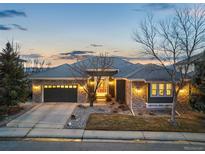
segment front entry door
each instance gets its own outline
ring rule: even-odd
[[[97,90],[97,96],[105,96],[107,93],[107,80],[105,79],[101,79],[100,85],[98,89]]]

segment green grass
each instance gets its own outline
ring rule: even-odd
[[[205,132],[205,126],[204,117],[200,118],[193,118],[183,117],[177,118],[177,123],[178,125],[174,127],[169,122],[169,118],[165,117],[149,117],[135,116],[115,114],[91,114],[87,122],[86,129],[89,130],[111,130],[124,131],[128,130],[143,131],[161,131],[192,132]]]

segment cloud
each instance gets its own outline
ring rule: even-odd
[[[73,56],[82,55],[96,53],[92,51],[87,51],[73,50],[75,51],[68,52],[60,53],[60,55],[69,55]]]
[[[27,31],[27,28],[21,26],[17,24],[13,24],[11,25],[17,29],[24,31]]]
[[[52,57],[50,58],[57,59],[77,59],[81,60],[92,56],[91,54],[96,53],[92,51],[85,51],[77,50],[73,50],[75,51],[68,52],[64,52],[57,55],[50,56]]]
[[[16,29],[24,31],[27,31],[27,28],[25,28],[17,24],[11,24],[10,26],[4,25],[0,25],[0,30],[2,30],[6,31]]]
[[[25,12],[21,11],[11,10],[3,10],[5,11],[0,11],[0,18],[13,17],[19,16],[24,17],[26,17],[27,16]]]
[[[111,52],[117,53],[121,51],[115,50]]]
[[[21,56],[22,58],[31,59],[36,59],[44,57],[43,56],[39,54],[32,53],[30,54],[22,54]]]
[[[8,26],[4,25],[0,25],[0,30],[4,30],[5,31],[13,29],[12,28]]]
[[[98,44],[90,44],[90,46],[95,47],[102,47],[104,45]]]
[[[141,56],[137,57],[133,57],[123,56],[117,56],[115,57],[121,58],[127,60],[141,60],[139,61],[148,60],[154,60],[154,57],[147,56],[145,57]]]
[[[140,8],[134,9],[133,10],[133,11],[137,11],[137,12],[146,10],[157,11],[168,10],[173,9],[177,6],[176,5],[169,3],[150,3],[148,4],[143,4]]]

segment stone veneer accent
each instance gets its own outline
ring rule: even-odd
[[[148,84],[144,82],[140,81],[132,81],[126,80],[126,103],[130,109],[131,105],[132,102],[133,108],[133,109],[136,108],[138,109],[145,108],[145,103],[147,100],[148,88]],[[137,88],[138,90],[138,91],[136,90]]]
[[[40,86],[40,89],[39,90],[35,90],[35,88],[32,88],[33,93],[32,94],[33,102],[42,102],[43,100],[42,101],[43,89],[44,85],[62,85],[77,84],[81,82],[79,81],[77,82],[73,80],[33,80],[32,83],[32,87],[39,86]],[[78,96],[77,101],[78,103],[82,103],[86,102],[86,93],[78,87]]]
[[[140,100],[144,102],[147,102],[148,92],[148,83],[146,83],[142,81],[133,81],[132,84],[132,98],[133,102],[137,100],[138,101]]]

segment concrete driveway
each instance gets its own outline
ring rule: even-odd
[[[66,122],[72,113],[77,104],[75,103],[43,103],[38,105],[19,117],[13,120],[7,124],[7,127],[29,128],[53,128],[60,129],[65,127]]]

